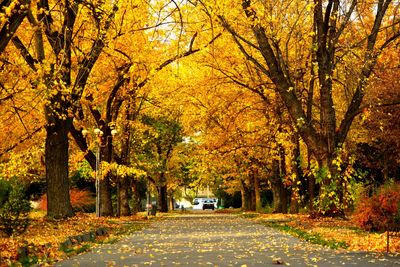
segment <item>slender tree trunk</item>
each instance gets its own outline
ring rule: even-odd
[[[293,153],[293,160],[292,158],[293,166],[293,171],[295,175],[296,178],[292,186],[291,192],[290,209],[290,213],[294,214],[299,212],[300,190],[301,181],[300,177],[302,177],[300,154],[300,143],[299,136],[297,133],[295,136],[294,134],[293,142],[295,143],[295,147]]]
[[[70,201],[69,188],[68,152],[69,146],[68,134],[71,123],[71,119],[63,120],[50,114],[53,112],[47,112],[48,125],[46,128],[47,132],[45,144],[45,159],[46,171],[47,193],[47,215],[48,217],[57,219],[69,217],[74,215]]]
[[[242,210],[246,210],[246,192],[243,186],[243,184],[240,189],[241,193],[241,208]]]
[[[258,213],[262,208],[261,198],[260,191],[260,182],[259,178],[257,174],[255,174],[254,177],[254,183],[255,201],[255,208]]]
[[[280,166],[279,170],[280,178],[280,190],[282,205],[282,212],[287,214],[288,210],[289,203],[290,197],[290,191],[288,190],[283,182],[283,179],[286,179],[287,174],[286,169],[286,154],[285,150],[283,146],[280,146],[279,150],[280,156]]]
[[[168,200],[169,206],[169,210],[174,210],[174,197],[173,199],[172,194],[169,198],[169,202]]]
[[[250,195],[250,210],[252,211],[256,211],[256,198],[254,184],[252,183],[249,189]],[[254,180],[255,179],[250,179],[253,180],[252,182],[254,182]],[[253,178],[252,176],[251,178]]]
[[[314,211],[314,206],[316,186],[316,180],[314,175],[311,171],[311,156],[309,152],[308,155],[308,167],[307,167],[309,171],[308,182],[309,200],[309,207],[310,213],[313,213]]]

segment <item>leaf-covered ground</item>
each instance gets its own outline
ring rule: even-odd
[[[333,240],[339,242],[345,242],[347,250],[354,251],[386,252],[387,246],[387,233],[368,232],[359,228],[352,222],[351,218],[344,219],[336,218],[322,218],[312,219],[307,215],[302,215],[298,214],[294,215],[290,214],[264,214],[260,215],[256,215],[254,219],[259,221],[274,222],[304,231],[304,232],[319,235],[326,240]],[[395,252],[400,253],[400,236],[398,232],[395,236],[389,236],[390,243],[389,247],[391,252]]]
[[[366,267],[400,266],[400,257],[378,253],[357,253],[340,250],[333,250],[327,247],[309,243],[277,230],[259,223],[233,215],[209,213],[203,213],[187,214],[156,221],[148,228],[135,232],[116,243],[98,247],[89,252],[55,264],[58,267],[83,266],[87,267],[112,266],[204,266],[273,266],[277,265],[303,267],[315,266],[322,267],[346,266],[350,265]]]
[[[97,218],[95,214],[77,213],[75,217],[72,217],[66,220],[50,220],[46,219],[43,212],[33,212],[31,215],[31,222],[26,232],[20,235],[9,238],[5,237],[0,237],[0,266],[8,266],[12,264],[20,265],[17,260],[18,254],[18,248],[28,245],[30,254],[29,258],[23,260],[24,265],[30,265],[27,261],[34,263],[50,263],[64,259],[76,253],[82,252],[99,243],[113,242],[114,240],[118,239],[121,234],[126,234],[144,227],[148,222],[146,218],[142,216],[135,216],[116,218]],[[108,232],[106,235],[99,237],[93,242],[84,242],[73,246],[65,250],[60,249],[60,243],[64,242],[68,237],[77,235],[98,229],[99,228],[107,228]]]
[[[99,243],[109,243],[119,239],[122,234],[127,234],[140,229],[149,224],[147,218],[139,215],[135,216],[118,218],[96,218],[94,214],[89,214],[79,213],[74,217],[67,220],[47,220],[42,213],[33,213],[31,225],[24,234],[10,238],[0,237],[0,266],[7,266],[13,263],[17,263],[17,249],[22,246],[33,243],[35,247],[31,249],[32,254],[30,259],[32,262],[46,263],[50,263],[64,259],[72,255],[85,251]],[[261,223],[283,227],[290,233],[307,240],[318,236],[317,244],[326,244],[321,242],[320,239],[329,244],[341,243],[346,245],[338,247],[351,251],[365,251],[382,252],[386,251],[386,233],[370,233],[357,228],[351,220],[336,219],[328,218],[311,219],[306,215],[267,214],[245,213],[239,213],[244,217],[246,217]],[[111,229],[107,235],[103,237],[98,237],[95,242],[86,243],[82,243],[66,250],[60,250],[58,245],[69,237],[73,236],[94,230],[101,227],[105,227]],[[390,238],[390,251],[400,253],[400,236]],[[171,216],[179,214],[181,212],[160,215],[162,216]],[[191,212],[185,212],[186,215]]]

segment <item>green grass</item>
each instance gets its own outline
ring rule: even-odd
[[[246,218],[250,219],[259,217],[261,215],[258,213],[242,213],[241,212],[240,217],[245,218]]]
[[[313,244],[316,244],[328,247],[332,249],[338,249],[342,248],[344,249],[348,248],[348,244],[347,243],[343,241],[339,241],[331,239],[328,240],[323,238],[320,234],[316,233],[310,233],[294,227],[292,227],[286,224],[281,224],[274,222],[269,222],[264,224],[268,226],[290,234]]]

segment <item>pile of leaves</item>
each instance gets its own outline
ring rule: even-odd
[[[305,236],[313,235],[322,241],[319,243],[324,244],[328,243],[335,247],[335,244],[346,244],[340,248],[346,248],[346,250],[357,251],[386,252],[387,232],[369,232],[359,227],[351,217],[346,219],[322,217],[314,219],[310,218],[309,215],[295,214],[261,214],[256,220],[263,222],[273,223],[282,226],[286,226],[290,228],[290,232],[303,232]],[[400,235],[390,237],[390,252],[400,252]]]
[[[68,237],[77,235],[100,228],[104,228],[108,229],[108,235],[96,239],[97,243],[105,242],[116,239],[120,235],[131,230],[127,226],[137,223],[142,227],[145,226],[147,221],[146,217],[140,216],[134,216],[115,218],[97,218],[95,214],[79,213],[75,216],[65,220],[50,220],[45,217],[45,212],[33,212],[31,215],[31,222],[25,233],[11,237],[0,237],[0,266],[8,266],[16,262],[21,260],[18,256],[18,249],[25,246],[32,247],[30,250],[35,254],[29,256],[35,258],[35,263],[49,263],[61,260],[67,258],[70,254],[60,249],[60,243],[64,242]],[[88,247],[88,243],[77,244],[74,250],[79,251],[84,247]],[[94,243],[89,245],[95,245]]]

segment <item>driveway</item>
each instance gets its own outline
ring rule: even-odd
[[[271,266],[366,266],[395,266],[400,267],[400,257],[386,256],[370,253],[336,251],[316,245],[310,244],[281,232],[233,215],[219,215],[213,214],[186,215],[155,222],[150,227],[137,232],[114,244],[102,245],[85,254],[79,255],[68,260],[57,263],[55,266],[138,266]]]

